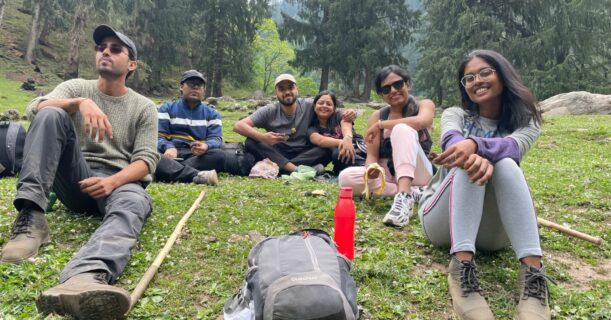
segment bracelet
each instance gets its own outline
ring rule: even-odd
[[[382,120],[378,120],[378,123],[377,124],[379,129],[382,130],[383,129],[382,124]]]
[[[346,139],[347,138],[351,140],[353,139],[353,136],[351,135],[346,135],[342,138]]]

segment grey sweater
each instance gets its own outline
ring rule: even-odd
[[[152,174],[155,170],[160,157],[156,150],[158,124],[157,119],[157,110],[155,104],[149,99],[128,88],[127,93],[120,97],[108,96],[97,89],[97,80],[73,79],[62,83],[47,95],[34,99],[27,107],[27,116],[31,120],[35,117],[38,104],[43,101],[53,99],[68,99],[82,97],[91,98],[107,116],[112,126],[113,134],[112,140],[106,136],[101,144],[85,135],[81,113],[77,112],[70,114],[73,123],[75,127],[77,138],[85,159],[93,169],[100,168],[112,168],[120,170],[137,160],[143,160],[147,165],[150,173],[141,180],[144,181],[152,181]]]

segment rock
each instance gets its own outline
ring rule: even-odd
[[[10,109],[5,112],[1,113],[0,114],[0,121],[19,121],[20,119],[20,115],[18,111],[14,109]]]
[[[27,81],[24,81],[21,86],[22,89],[24,90],[31,91],[35,91],[36,89],[35,85],[35,81],[33,79],[29,78],[28,77]]]
[[[559,94],[542,101],[539,105],[542,113],[546,115],[582,115],[605,114],[611,114],[611,95],[594,94],[582,91]]]
[[[236,102],[236,100],[231,97],[227,96],[224,96],[216,98],[221,101],[228,102]]]
[[[211,105],[218,106],[218,98],[214,97],[209,97],[205,99],[206,103]]]
[[[261,100],[265,99],[265,93],[259,89],[252,94],[250,98],[254,100]]]
[[[367,107],[372,108],[376,110],[378,110],[387,105],[384,103],[368,102],[366,105]]]

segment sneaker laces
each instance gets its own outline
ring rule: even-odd
[[[20,234],[27,233],[32,233],[33,215],[30,211],[22,211],[17,218],[12,229],[12,233],[11,238],[12,239],[18,235]]]
[[[468,296],[469,293],[474,292],[480,292],[483,290],[479,287],[478,272],[476,266],[472,261],[461,261],[461,270],[460,279],[461,283],[462,295],[464,297]]]
[[[548,296],[547,280],[555,284],[557,283],[554,280],[546,275],[539,269],[533,267],[529,267],[526,271],[523,299],[528,299],[528,297],[532,297],[536,298],[540,300],[542,305],[546,305],[546,299]]]
[[[108,284],[107,276],[106,273],[102,272],[98,272],[100,273],[95,273],[94,277],[93,278],[101,284]]]
[[[406,206],[408,206],[408,201],[409,195],[408,195],[404,193],[399,193],[393,202],[393,204],[391,208],[391,211],[393,215],[400,215],[403,211]]]

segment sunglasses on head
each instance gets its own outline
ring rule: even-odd
[[[100,53],[104,52],[108,47],[111,53],[116,55],[121,53],[124,52],[123,49],[124,47],[120,45],[116,44],[112,44],[109,46],[106,44],[100,44],[95,46],[95,50]]]
[[[391,87],[395,88],[395,90],[397,90],[401,89],[405,85],[405,81],[402,79],[397,81],[396,81],[388,85],[382,86],[380,92],[383,94],[387,94],[391,92]]]

